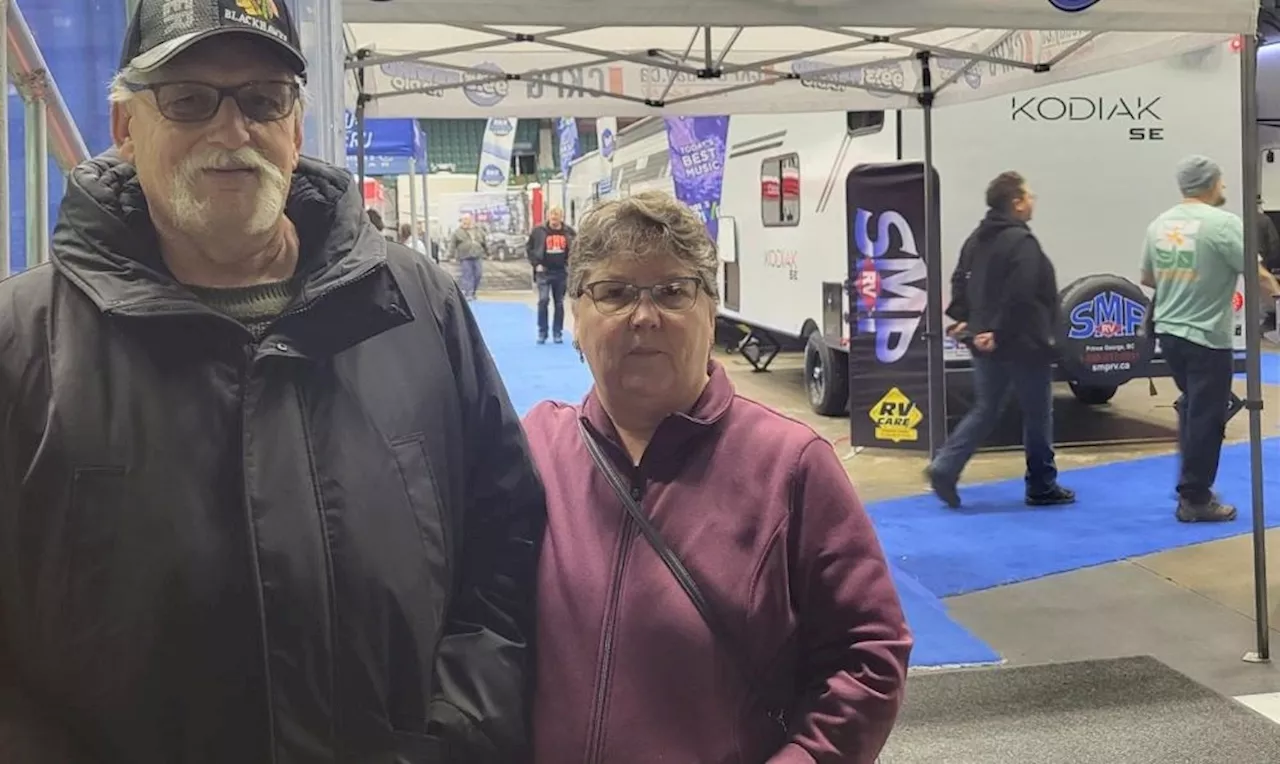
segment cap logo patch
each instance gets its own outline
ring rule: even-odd
[[[236,0],[237,6],[250,16],[268,21],[276,19],[279,15],[279,11],[274,0]]]
[[[194,0],[162,0],[160,11],[164,27],[164,36],[167,38],[185,33],[194,25],[195,19]],[[240,0],[245,3],[251,0]]]

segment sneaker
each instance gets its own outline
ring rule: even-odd
[[[1194,504],[1183,499],[1179,501],[1175,515],[1177,520],[1184,523],[1201,522],[1227,522],[1234,521],[1237,517],[1237,511],[1234,506],[1222,503],[1216,496],[1202,504]]]
[[[957,489],[957,481],[943,478],[936,473],[930,466],[925,471],[925,476],[928,481],[933,492],[946,506],[955,510],[961,506],[961,499]]]
[[[546,343],[547,339],[546,335],[539,335],[536,341],[538,345],[542,345]]]
[[[1047,506],[1056,506],[1072,504],[1076,502],[1076,493],[1059,485],[1056,485],[1045,493],[1027,494],[1025,501],[1027,505],[1040,507]]]
[[[563,336],[560,334],[555,334],[552,341],[556,344],[563,344]]]

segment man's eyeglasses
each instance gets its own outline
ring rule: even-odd
[[[165,118],[178,123],[196,123],[208,121],[214,117],[226,98],[233,98],[243,116],[252,121],[262,123],[278,121],[292,114],[300,96],[300,87],[296,82],[258,81],[227,87],[217,87],[206,83],[192,82],[169,82],[153,84],[127,84],[132,92],[153,91],[158,109]]]
[[[585,285],[579,293],[588,295],[598,311],[605,315],[615,315],[630,311],[638,305],[643,294],[647,292],[657,307],[668,312],[683,312],[693,307],[704,284],[699,277],[680,277],[650,286],[641,286],[617,280],[602,280]]]

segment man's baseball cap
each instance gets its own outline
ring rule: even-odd
[[[252,35],[276,43],[285,61],[300,76],[304,75],[307,63],[301,49],[299,34],[291,13],[284,0],[139,0],[126,35],[120,68],[131,67],[142,72],[153,71],[197,43],[220,35],[233,33]]]

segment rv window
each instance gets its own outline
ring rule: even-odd
[[[800,172],[798,154],[789,154],[763,160],[761,167],[761,213],[763,225],[770,227],[798,225],[800,216]]]
[[[878,133],[883,127],[885,119],[885,111],[848,111],[846,115],[848,133],[855,136]]]

